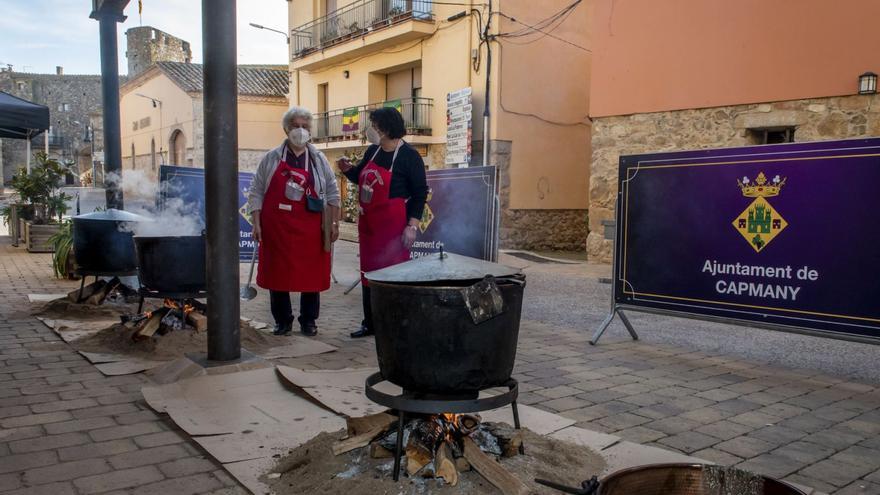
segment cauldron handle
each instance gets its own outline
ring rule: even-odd
[[[550,481],[542,479],[535,479],[536,483],[549,487],[562,492],[577,495],[595,495],[597,492],[600,485],[597,476],[594,475],[590,480],[583,481],[580,488],[570,487]]]

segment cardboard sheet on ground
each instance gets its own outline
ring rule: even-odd
[[[150,406],[160,412],[167,412],[175,423],[186,431],[244,485],[255,493],[268,493],[267,487],[259,482],[259,477],[270,470],[275,463],[273,456],[297,447],[322,432],[336,431],[345,428],[345,420],[289,390],[274,367],[232,373],[199,376],[160,386],[143,388],[142,393]]]
[[[292,336],[290,338],[292,343],[288,345],[273,348],[258,354],[262,357],[267,359],[290,358],[294,358],[320,354],[336,351],[338,348],[329,344],[324,343],[317,340]]]
[[[521,426],[527,428],[540,435],[549,435],[564,428],[568,427],[576,423],[576,421],[551,413],[526,405],[518,405],[518,410]],[[506,406],[497,409],[480,413],[483,421],[502,422],[512,425],[514,424],[512,410],[511,406]]]
[[[119,319],[106,319],[81,321],[58,319],[50,319],[38,316],[36,318],[50,328],[66,342],[71,342],[81,338],[90,336],[117,323]]]
[[[366,378],[379,370],[375,368],[310,371],[283,366],[278,366],[279,373],[292,384],[302,389],[311,396],[330,409],[340,414],[351,417],[359,417],[384,412],[386,408],[375,403],[365,396],[364,389]]]
[[[167,412],[180,427],[191,435],[212,435],[237,433],[262,427],[274,428],[277,434],[291,435],[295,433],[283,431],[303,429],[317,435],[323,421],[336,416],[286,388],[272,367],[220,375],[206,375],[156,387],[145,387],[142,391],[149,405],[158,411]]]
[[[99,371],[106,376],[114,376],[132,374],[137,373],[158,367],[166,363],[165,361],[157,361],[133,357],[121,354],[107,353],[95,353],[79,351],[90,363],[94,364]]]
[[[270,472],[277,462],[274,458],[269,457],[225,464],[224,468],[246,488],[252,492],[250,493],[261,495],[271,493],[270,487],[258,479],[263,475]]]
[[[276,455],[282,455],[315,437],[319,432],[343,430],[347,425],[344,419],[335,415],[308,422],[307,426],[291,425],[287,426],[287,431],[279,432],[279,426],[263,426],[223,435],[197,436],[193,439],[221,463],[235,462]]]
[[[29,294],[27,295],[29,303],[42,302],[48,302],[67,297],[67,294]]]

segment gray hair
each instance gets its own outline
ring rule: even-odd
[[[313,118],[311,111],[305,108],[300,106],[291,106],[284,114],[282,118],[282,126],[285,132],[289,131],[292,121],[297,118],[301,118],[307,120],[310,124]]]

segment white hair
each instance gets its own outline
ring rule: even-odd
[[[282,118],[282,126],[285,132],[290,131],[290,125],[294,119],[301,118],[307,120],[310,124],[313,118],[311,111],[305,108],[300,106],[291,106],[284,114]]]

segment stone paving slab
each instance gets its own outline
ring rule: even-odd
[[[585,328],[598,323],[605,308],[586,306],[581,330],[543,323],[544,313],[524,313],[515,376],[520,382],[520,402],[575,421],[575,427],[620,438],[620,445],[640,445],[685,456],[741,466],[829,493],[880,493],[880,392],[876,383],[836,376],[810,369],[793,369],[726,354],[723,347],[713,351],[617,338],[622,329],[613,327],[599,346],[590,346]],[[5,244],[0,249],[0,494],[46,489],[54,493],[245,493],[244,489],[167,420],[149,410],[137,390],[151,382],[144,376],[103,377],[45,326],[28,315],[27,293],[64,293],[77,285],[52,278],[48,255],[29,254]],[[339,349],[329,354],[277,360],[276,363],[304,369],[338,369],[376,365],[374,341],[352,341],[347,334],[361,323],[359,288],[344,296],[343,291],[358,278],[354,245],[338,243],[334,273],[340,281],[322,296],[319,340]],[[594,278],[599,271],[577,265],[529,266],[525,272],[547,277],[569,276],[580,270]],[[262,289],[257,299],[242,304],[243,316],[268,322],[268,297]],[[670,321],[637,316],[639,327]],[[83,468],[76,478],[63,473],[71,466]],[[681,322],[681,326],[701,326],[702,322]]]

